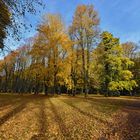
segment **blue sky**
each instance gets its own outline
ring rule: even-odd
[[[59,13],[62,17],[62,18],[66,25],[70,25],[71,24],[75,9],[76,9],[77,5],[82,4],[93,4],[96,10],[98,11],[100,19],[100,27],[102,31],[106,30],[114,34],[114,36],[119,37],[121,42],[131,41],[138,42],[139,42],[140,38],[140,0],[43,0],[46,4],[46,8],[42,10],[42,7],[37,7],[38,10],[41,10],[41,13],[36,16],[31,15],[27,15],[26,18],[27,22],[32,23],[33,27],[30,32],[25,32],[23,33],[23,37],[20,42],[16,43],[12,40],[13,43],[15,47],[14,48],[18,47],[21,43],[23,43],[25,39],[34,36],[36,33],[36,27],[41,19],[42,15],[46,13]]]

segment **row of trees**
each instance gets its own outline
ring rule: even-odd
[[[0,61],[0,69],[1,73],[0,82],[0,88],[1,92],[10,92],[29,93],[33,92],[37,95],[39,92],[52,93],[52,94],[57,93],[67,92],[73,94],[83,92],[87,97],[87,94],[99,91],[105,93],[105,95],[113,95],[117,93],[117,96],[122,91],[131,91],[135,88],[140,84],[138,72],[140,56],[135,51],[136,45],[133,43],[128,43],[120,44],[119,39],[114,37],[111,33],[107,32],[101,33],[99,29],[99,18],[97,13],[92,5],[79,5],[76,10],[74,16],[73,21],[71,26],[66,30],[60,16],[58,15],[45,15],[42,22],[38,27],[38,34],[33,38],[29,40],[27,44],[8,54],[4,59]]]

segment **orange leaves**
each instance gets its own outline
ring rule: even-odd
[[[30,73],[31,71],[33,75],[40,74],[41,77],[44,77],[46,85],[47,83],[48,85],[46,86],[53,86],[53,84],[64,84],[64,77],[66,77],[69,75],[69,71],[66,71],[68,70],[64,68],[67,67],[66,59],[67,60],[69,56],[69,52],[71,48],[72,43],[67,34],[65,33],[63,24],[61,20],[60,16],[56,15],[45,15],[43,19],[43,21],[39,26],[38,31],[39,31],[38,35],[34,40],[34,42],[32,50],[31,49],[30,54],[32,58],[32,64],[30,67]],[[56,83],[53,83],[53,81],[56,81]]]
[[[79,5],[76,10],[75,15],[73,21],[73,29],[81,31],[77,28],[79,28],[86,29],[87,31],[93,28],[93,26],[95,26],[99,24],[99,20],[97,12],[94,10],[93,5]]]

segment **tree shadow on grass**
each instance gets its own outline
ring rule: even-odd
[[[72,139],[69,131],[63,121],[63,120],[58,113],[58,112],[55,107],[55,106],[49,98],[49,101],[51,105],[51,109],[55,117],[55,120],[59,126],[61,132],[65,139]]]
[[[140,100],[136,100],[136,101],[134,100],[130,100],[126,98],[127,99],[119,99],[119,97],[117,98],[116,96],[114,99],[109,97],[89,97],[85,98],[81,97],[76,97],[74,98],[79,98],[80,99],[94,101],[92,102],[98,103],[103,105],[107,104],[108,105],[120,106],[129,107],[140,108]]]
[[[45,114],[45,101],[44,99],[41,103],[40,110],[39,120],[40,126],[39,134],[35,135],[34,134],[31,138],[31,140],[45,140],[49,139],[48,124],[46,116],[48,114]],[[49,96],[48,101],[50,104],[51,105],[49,109],[51,110],[54,115],[54,119],[56,120],[54,120],[58,125],[63,136],[67,138],[70,138],[70,132],[67,131],[69,130],[67,130],[65,125],[62,119],[59,115],[54,105],[51,101],[50,99],[51,97],[50,98]],[[57,140],[57,137],[56,138]]]
[[[136,110],[132,110],[130,109],[124,108],[122,111],[128,114],[127,115],[125,118],[121,116],[117,117],[117,115],[113,118],[114,122],[113,121],[114,125],[114,128],[110,128],[110,132],[109,132],[105,134],[104,135],[104,136],[98,138],[98,140],[120,140],[118,139],[125,140],[139,140],[140,138],[140,112]]]
[[[108,136],[113,132],[116,131],[116,130],[112,123],[107,121],[108,120],[104,120],[95,115],[92,114],[84,111],[78,107],[77,107],[71,103],[67,101],[69,100],[66,99],[59,99],[59,100],[68,105],[72,107],[74,110],[79,112],[83,115],[89,118],[97,120],[98,122],[106,125],[108,129],[109,129],[107,133],[101,130],[101,134],[102,136],[97,139],[99,140],[107,140]]]
[[[20,112],[25,108],[26,104],[24,103],[21,104],[16,107],[11,111],[7,113],[7,114],[0,118],[0,126],[4,124],[6,122],[12,117],[19,113]]]
[[[84,111],[77,107],[71,103],[70,103],[67,101],[63,99],[60,99],[62,102],[70,106],[77,111],[84,115],[88,117],[93,118],[97,120],[102,123],[109,125],[108,122],[90,113]]]
[[[0,119],[0,126],[1,126],[6,122],[12,117],[21,112],[26,106],[29,102],[37,101],[35,100],[37,99],[38,100],[39,99],[40,101],[40,97],[35,99],[34,97],[34,96],[25,97],[23,96],[18,96],[14,101],[14,97],[13,100],[13,101],[8,103],[7,105],[15,105],[16,103],[17,106],[2,117]],[[9,100],[8,98],[7,100]]]
[[[123,125],[119,126],[123,129],[119,129],[118,127],[118,131],[120,131],[122,139],[124,140],[126,139],[130,140],[128,139],[140,140],[140,110],[132,110],[128,108],[124,108],[122,111],[127,113],[128,114],[126,120],[126,121]],[[122,120],[120,117],[121,121],[123,121],[125,120]]]
[[[34,134],[31,138],[31,140],[46,140],[47,136],[45,135],[49,132],[47,131],[48,129],[48,124],[45,111],[45,99],[41,100],[40,99],[40,104],[41,102],[40,107],[40,113],[38,117],[39,123],[40,124],[39,128],[40,126],[39,130],[39,134],[35,135]]]
[[[2,98],[0,101],[0,111],[4,109],[2,108],[8,107],[10,105],[14,105],[14,104],[19,102],[22,101],[21,98],[14,98],[16,99],[10,98],[6,98],[8,99]]]

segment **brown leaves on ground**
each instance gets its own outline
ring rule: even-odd
[[[107,140],[105,139],[114,140],[136,140],[140,139],[140,113],[139,106],[140,108],[140,103],[139,99],[133,99],[133,100],[125,98],[123,100],[120,98],[91,97],[86,99],[79,97],[78,98],[65,96],[53,97],[40,96],[28,95],[21,96],[15,95],[0,95],[0,139],[3,140],[39,140],[101,140]]]

